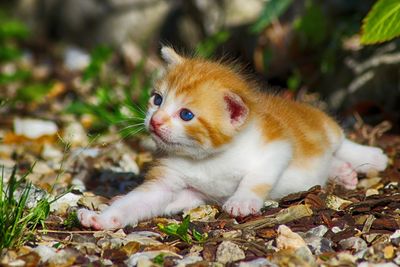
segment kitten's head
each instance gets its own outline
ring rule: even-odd
[[[157,82],[149,101],[145,124],[159,148],[169,153],[197,158],[202,158],[222,149],[227,145],[248,120],[250,115],[250,103],[249,90],[245,81],[230,68],[219,63],[194,58],[185,58],[179,55],[171,48],[163,46],[161,53],[168,65],[165,75]]]

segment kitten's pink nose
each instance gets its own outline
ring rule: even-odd
[[[150,121],[150,126],[151,124],[152,128],[157,129],[168,120],[168,116],[165,112],[159,111],[152,116],[152,117]]]
[[[156,121],[153,116],[150,121],[150,125],[151,125],[153,129],[158,129],[159,126],[163,124],[162,123],[161,121]]]

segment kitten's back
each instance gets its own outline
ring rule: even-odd
[[[333,149],[340,143],[343,138],[343,133],[341,128],[333,119],[323,112],[309,105],[286,99],[272,95],[263,95],[258,103],[256,107],[257,115],[260,119],[260,123],[266,140],[270,140],[282,138],[289,138],[292,142],[294,150],[294,159],[304,157],[313,157],[321,155],[327,150]]]

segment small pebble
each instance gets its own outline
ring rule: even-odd
[[[245,254],[243,250],[236,244],[230,241],[224,241],[218,246],[216,254],[216,260],[221,263],[225,264],[231,262],[243,259],[245,258]]]

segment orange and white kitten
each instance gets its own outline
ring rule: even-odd
[[[388,159],[379,148],[360,145],[346,139],[340,126],[329,116],[310,106],[263,93],[258,92],[237,73],[229,67],[219,63],[196,58],[186,58],[179,55],[171,48],[163,47],[161,52],[168,65],[165,75],[155,86],[154,91],[149,103],[145,124],[159,148],[166,152],[167,156],[158,160],[156,164],[148,173],[144,183],[125,196],[117,200],[100,214],[84,209],[79,210],[78,216],[82,225],[99,229],[119,228],[151,217],[176,213],[209,202],[222,204],[224,210],[234,216],[244,216],[259,212],[266,198],[278,198],[290,193],[307,189],[317,184],[324,185],[330,176],[349,189],[355,188],[357,181],[357,171],[366,172],[372,169],[380,171],[385,169]]]

